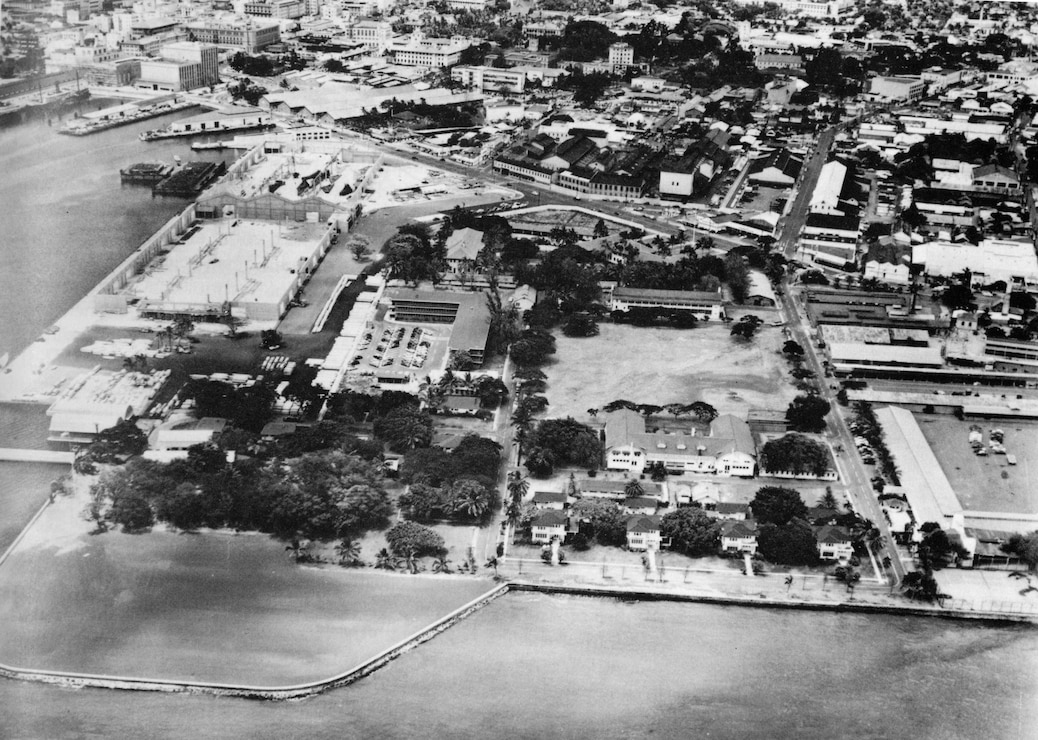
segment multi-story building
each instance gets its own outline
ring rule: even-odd
[[[747,553],[751,555],[755,554],[757,549],[757,526],[755,521],[751,520],[742,521],[732,520],[727,520],[721,523],[721,551],[731,553]]]
[[[730,415],[719,416],[711,423],[709,436],[682,433],[670,434],[646,431],[644,417],[626,408],[608,414],[605,427],[606,469],[638,473],[659,463],[675,474],[699,472],[725,476],[754,477],[756,470],[756,447],[746,422]]]
[[[346,35],[351,41],[362,44],[367,50],[380,54],[384,53],[388,47],[393,34],[391,24],[385,21],[361,20],[349,25],[346,29]]]
[[[827,213],[810,213],[802,230],[799,249],[804,253],[813,255],[815,259],[842,266],[846,262],[855,261],[858,238],[860,231],[860,218],[856,215],[831,214]]]
[[[212,85],[219,82],[219,49],[214,45],[187,41],[164,45],[161,52],[163,58],[170,60],[194,63],[200,65],[200,86]]]
[[[296,19],[306,15],[306,0],[254,0],[244,4],[244,13],[249,16],[285,19]]]
[[[221,48],[237,49],[253,55],[267,47],[280,42],[280,24],[275,20],[257,20],[251,18],[240,24],[203,19],[186,24],[185,29],[193,35],[197,41],[216,45]]]
[[[725,316],[723,298],[720,292],[665,290],[619,287],[613,290],[610,299],[610,310],[615,311],[628,311],[633,308],[659,308],[692,312],[700,320],[723,320]]]
[[[896,76],[888,77],[874,77],[871,81],[870,93],[883,100],[894,101],[912,101],[923,97],[926,90],[926,82],[920,77]]]
[[[519,93],[524,91],[527,76],[523,69],[502,69],[485,66],[479,66],[457,65],[451,69],[451,79],[469,88],[480,89],[486,92],[494,91],[506,93]]]
[[[390,305],[390,317],[399,322],[452,324],[448,347],[450,353],[467,353],[476,366],[483,364],[489,333],[489,315],[483,294],[445,291],[413,290],[400,288],[395,288],[385,291]]]
[[[388,53],[393,63],[408,66],[439,68],[453,66],[460,61],[461,53],[471,46],[471,40],[466,38],[425,38],[421,31],[417,31],[405,40],[394,41],[389,44]]]
[[[852,11],[856,5],[852,0],[775,0],[774,4],[778,6],[787,13],[817,18],[838,18]],[[754,0],[735,0],[736,5],[760,5]]]
[[[616,42],[610,45],[608,55],[608,61],[614,72],[620,74],[624,73],[630,67],[634,65],[634,50],[632,46],[624,42]]]

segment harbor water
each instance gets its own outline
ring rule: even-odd
[[[767,738],[1038,738],[1038,630],[1023,626],[1002,626],[890,616],[872,616],[512,594],[353,686],[295,703],[260,703],[210,697],[67,689],[0,680],[0,738],[113,737],[162,738],[424,738],[551,737],[572,738],[654,737]],[[153,199],[148,188],[121,186],[118,169],[136,162],[215,157],[193,154],[184,140],[140,143],[137,132],[165,125],[172,115],[81,138],[63,137],[42,121],[0,131],[0,354],[25,347],[186,202],[180,199]],[[6,547],[46,498],[49,484],[62,470],[56,466],[1,463],[0,468],[0,550]],[[33,446],[37,412],[9,413],[1,433]],[[366,634],[365,624],[357,623],[351,639]]]
[[[12,358],[33,341],[160,226],[189,202],[182,198],[153,198],[149,186],[122,186],[119,169],[138,162],[161,161],[170,164],[177,155],[185,162],[198,159],[215,160],[233,157],[232,153],[211,151],[193,152],[188,139],[142,142],[137,137],[141,131],[163,127],[171,121],[198,113],[196,108],[82,137],[58,135],[59,121],[37,120],[0,130],[0,317],[0,354],[9,353]],[[87,102],[82,110],[94,110],[97,106]]]

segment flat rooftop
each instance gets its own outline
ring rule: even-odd
[[[325,224],[250,220],[221,219],[199,222],[185,241],[172,245],[170,251],[152,261],[138,281],[127,288],[137,297],[152,304],[201,304],[235,302],[277,303],[296,279],[299,266],[313,255],[327,229]]]
[[[241,179],[230,180],[224,183],[225,190],[245,198],[253,198],[270,192],[270,186],[282,180],[275,193],[288,201],[299,201],[316,194],[330,203],[340,202],[345,203],[347,198],[371,164],[360,162],[342,162],[336,154],[312,151],[301,152],[269,153],[260,161],[246,171]],[[328,172],[329,178],[311,178],[314,173]],[[309,178],[304,185],[303,178]]]

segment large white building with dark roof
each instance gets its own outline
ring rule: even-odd
[[[608,414],[605,427],[606,469],[639,473],[650,465],[661,463],[672,473],[699,472],[726,476],[753,477],[756,470],[756,446],[746,421],[730,415],[719,416],[711,423],[709,436],[682,433],[672,434],[646,431],[645,420],[635,411],[622,409]]]

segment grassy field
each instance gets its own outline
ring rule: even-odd
[[[665,328],[641,328],[602,322],[600,335],[593,338],[569,338],[559,334],[553,364],[547,366],[549,414],[554,417],[572,416],[581,420],[589,420],[588,408],[600,408],[612,400],[625,399],[638,403],[662,404],[702,400],[714,406],[720,412],[744,416],[750,408],[784,410],[797,392],[788,381],[787,365],[778,351],[783,339],[779,329],[765,326],[751,342],[733,339],[726,324],[704,324],[690,331]]]
[[[469,576],[413,576],[295,565],[281,543],[263,535],[222,533],[180,534],[157,532],[140,535],[113,533],[90,537],[79,514],[84,501],[63,497],[38,521],[0,571],[0,661],[17,666],[139,676],[279,685],[326,677],[348,669],[489,589],[490,581]]]
[[[1018,460],[1017,466],[1009,466],[1005,455],[990,454],[983,458],[972,453],[968,440],[970,422],[961,421],[949,416],[916,414],[917,421],[963,507],[968,510],[1034,514],[1038,509],[1038,489],[1034,477],[1038,472],[1038,425],[1012,420],[984,420],[978,423],[983,431],[986,444],[989,429],[1000,428],[1005,432],[1005,446]]]

